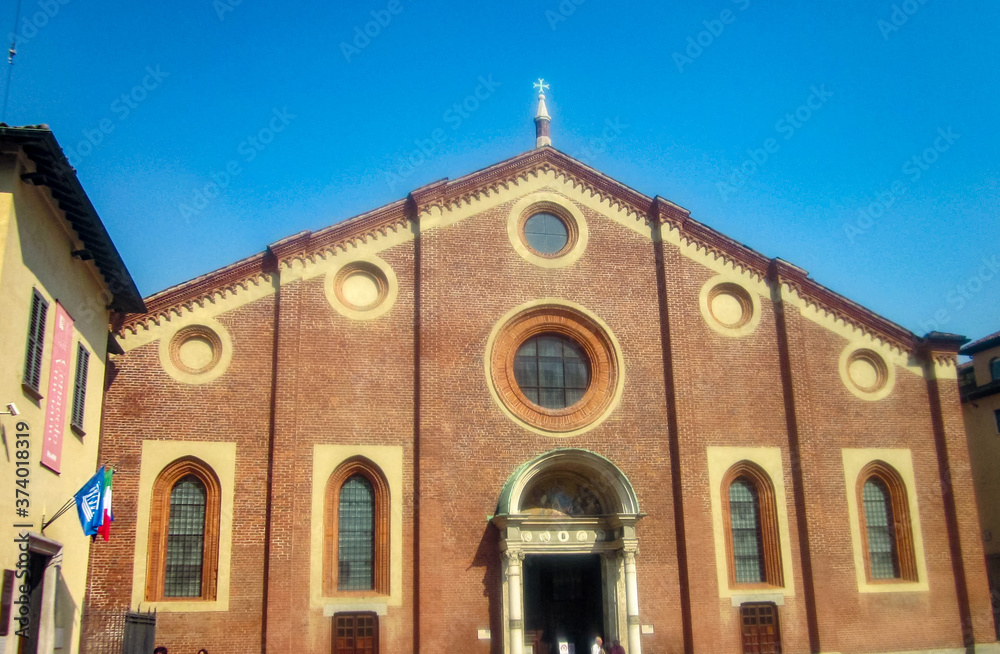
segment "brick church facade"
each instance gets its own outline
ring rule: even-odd
[[[666,199],[640,194],[552,148],[540,127],[538,148],[481,171],[414,190],[407,198],[319,231],[298,233],[253,256],[145,299],[148,312],[126,316],[109,380],[99,460],[116,463],[114,536],[91,554],[82,651],[96,651],[108,616],[131,606],[157,609],[157,642],[173,652],[418,652],[549,653],[565,642],[583,654],[598,635],[630,652],[997,652],[956,376],[957,336],[933,333],[922,338],[821,286],[789,262],[768,258],[712,230]]]

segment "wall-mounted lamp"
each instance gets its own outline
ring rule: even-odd
[[[15,404],[11,403],[6,405],[7,411],[0,411],[0,415],[5,415],[18,416],[19,412]]]

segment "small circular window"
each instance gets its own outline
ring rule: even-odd
[[[521,391],[530,402],[546,409],[563,409],[579,402],[587,391],[590,381],[590,368],[589,361],[582,347],[573,340],[561,334],[545,333],[528,339],[517,350],[514,362],[515,380]]]
[[[726,328],[737,329],[746,325],[751,319],[753,315],[753,306],[751,298],[747,291],[735,283],[724,283],[714,286],[709,293],[708,304],[711,315],[719,325]]]
[[[735,281],[720,275],[708,280],[699,292],[699,307],[708,327],[717,333],[732,338],[745,336],[756,330],[761,318],[761,312],[757,291],[751,291],[745,286],[746,280]]]
[[[890,394],[894,386],[895,376],[893,365],[886,360],[884,356],[871,349],[849,344],[841,354],[839,362],[839,370],[841,378],[847,389],[858,398],[869,401],[873,401],[882,399]]]
[[[388,290],[388,286],[385,274],[378,267],[367,262],[359,261],[345,265],[338,273],[334,282],[334,288],[339,300],[348,307],[356,311],[364,311],[372,309],[379,305],[385,298]]]
[[[577,262],[584,253],[589,237],[587,223],[583,213],[575,204],[562,195],[545,191],[532,193],[521,198],[511,206],[507,219],[507,235],[515,251],[523,258],[533,264],[545,268],[560,268],[570,266]]]
[[[560,217],[548,212],[540,212],[530,216],[524,223],[524,237],[528,246],[538,254],[551,256],[560,253],[569,244],[569,232],[565,223]]]
[[[888,370],[886,364],[878,354],[868,349],[859,349],[850,354],[847,361],[847,375],[851,382],[863,393],[875,393],[882,389],[888,381]]]
[[[180,329],[170,341],[170,357],[176,367],[187,374],[198,375],[208,372],[218,364],[222,353],[222,345],[221,340],[215,332],[207,327],[200,325],[193,325]]]
[[[391,266],[377,257],[366,256],[336,264],[327,272],[324,287],[327,299],[335,310],[342,315],[353,320],[370,320],[380,317],[390,310],[394,303],[398,293],[398,284]]]

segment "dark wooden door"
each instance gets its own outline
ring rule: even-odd
[[[334,654],[378,654],[378,624],[377,615],[373,613],[344,613],[334,615]]]
[[[766,603],[759,604],[745,604],[740,607],[741,621],[742,648],[743,654],[780,654],[781,650],[777,608],[774,604]]]
[[[535,654],[547,654],[558,651],[558,643],[562,641],[574,643],[577,654],[588,654],[596,636],[604,636],[603,592],[600,557],[595,554],[572,554],[566,555],[534,554],[526,557],[523,571],[526,637],[534,637]]]

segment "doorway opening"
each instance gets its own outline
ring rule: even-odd
[[[39,649],[39,641],[42,606],[43,583],[46,569],[52,557],[29,550],[26,580],[29,591],[30,602],[29,606],[27,638],[23,637],[19,638],[18,654],[36,654]]]
[[[574,646],[576,654],[587,654],[597,635],[604,636],[605,622],[603,613],[604,599],[601,559],[599,554],[538,554],[525,556],[524,568],[525,634],[527,642],[532,644],[534,654],[554,654],[559,651],[559,642],[567,642]]]

